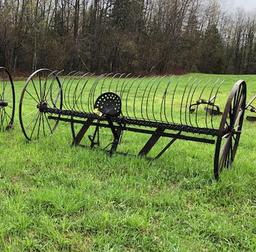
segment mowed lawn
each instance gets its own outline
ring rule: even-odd
[[[235,162],[231,170],[223,172],[218,183],[213,178],[214,145],[177,141],[161,159],[151,162],[141,158],[130,156],[114,155],[111,159],[104,151],[71,147],[71,136],[70,125],[61,123],[54,134],[31,143],[26,142],[19,126],[17,106],[15,126],[15,130],[0,135],[0,251],[167,251],[256,251],[256,123],[245,121],[243,133]],[[225,79],[227,94],[222,94],[225,98],[235,80],[244,79],[248,82],[248,99],[256,90],[256,76],[218,76],[197,74],[191,76],[204,80],[211,78]],[[149,137],[132,133],[125,133],[120,150],[136,154]],[[17,81],[15,84],[17,96],[17,105],[25,81]],[[107,132],[103,132],[103,147],[112,140]],[[160,150],[164,143],[160,141],[156,149]]]

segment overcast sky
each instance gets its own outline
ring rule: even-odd
[[[255,11],[256,9],[256,0],[221,0],[221,2],[224,8],[231,11],[236,9],[237,8],[242,8],[247,11]]]

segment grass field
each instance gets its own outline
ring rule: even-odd
[[[18,121],[18,113],[16,113],[15,130],[1,134],[0,141],[0,251],[146,251],[256,251],[256,245],[256,137],[256,123],[245,122],[243,133],[237,156],[232,170],[223,172],[220,182],[213,181],[213,166],[214,146],[181,141],[177,142],[159,161],[151,162],[134,157],[117,155],[111,158],[102,151],[70,147],[71,137],[69,125],[61,124],[53,135],[31,143],[26,142],[21,132]],[[121,150],[136,153],[144,144],[148,136],[126,133]],[[256,76],[219,76],[197,75],[197,78],[224,78],[227,84],[226,90],[230,89],[232,83],[239,79],[245,79],[248,83],[249,96],[256,91]],[[24,81],[15,82],[17,94],[17,105]],[[110,140],[106,132],[105,143]]]

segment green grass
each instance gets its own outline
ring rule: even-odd
[[[231,171],[223,171],[220,182],[215,182],[212,177],[214,146],[181,141],[176,143],[160,160],[151,163],[143,159],[127,156],[116,155],[111,158],[102,151],[70,147],[71,137],[69,125],[61,124],[54,135],[31,143],[26,142],[19,126],[17,112],[15,130],[0,135],[0,251],[200,251],[256,251],[256,151],[256,124],[246,122],[235,162]],[[142,147],[148,136],[126,133],[120,150],[135,153]],[[231,84],[238,79],[248,80],[249,95],[255,92],[256,76],[219,76],[197,75],[199,79],[216,78],[224,78],[228,84],[225,90],[230,90]],[[21,93],[24,82],[16,82],[17,95]],[[104,132],[104,144],[110,141],[109,134]]]

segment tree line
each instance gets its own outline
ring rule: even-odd
[[[9,67],[13,72],[25,72],[42,67],[46,67],[54,69],[77,70],[96,72],[133,72],[146,74],[155,73],[175,73],[194,72],[217,73],[256,73],[256,63],[255,18],[241,10],[233,13],[226,13],[222,11],[218,0],[0,0],[0,65]]]

